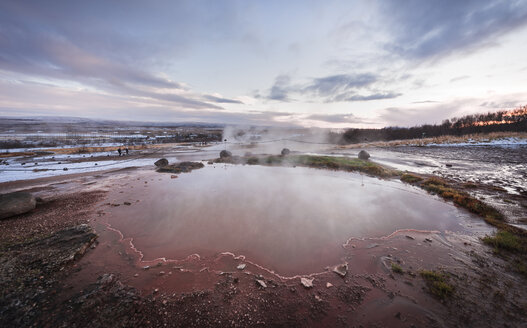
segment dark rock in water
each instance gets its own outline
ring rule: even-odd
[[[190,172],[195,169],[199,169],[204,167],[204,164],[200,162],[180,162],[182,163],[177,163],[169,165],[164,166],[157,169],[157,172],[166,173],[176,173],[174,174],[186,173]]]
[[[32,210],[36,207],[36,198],[31,194],[27,192],[15,192],[11,193],[5,194],[0,195],[0,219],[2,219],[21,214],[25,213]]]
[[[220,158],[228,158],[232,157],[232,153],[231,152],[226,150],[222,150],[220,153]]]
[[[169,163],[167,159],[166,158],[162,158],[158,160],[153,164],[157,167],[163,167],[168,165]]]
[[[290,154],[290,150],[287,148],[283,148],[281,152],[282,157],[283,156],[287,156],[286,155]]]
[[[451,164],[446,164],[446,167],[450,168],[454,165]]]
[[[362,160],[368,160],[370,156],[370,155],[367,151],[363,150],[361,150],[358,155],[358,158]]]

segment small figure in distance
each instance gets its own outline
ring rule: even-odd
[[[129,148],[127,147],[126,146],[125,151],[126,155],[130,154],[129,153]]]
[[[117,148],[119,149],[117,150],[119,155],[120,157],[122,153],[122,152],[121,148]]]

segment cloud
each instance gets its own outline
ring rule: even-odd
[[[379,76],[371,73],[359,73],[357,74],[342,74],[310,79],[308,83],[302,84],[292,84],[290,75],[281,75],[277,77],[266,98],[272,100],[287,101],[291,101],[291,94],[299,95],[313,99],[321,99],[325,102],[342,102],[365,101],[397,98],[402,94],[390,91],[379,91],[374,87],[377,82],[382,83]]]
[[[146,40],[138,35],[150,32],[149,28],[157,27],[160,22],[149,22],[153,24],[147,27],[142,20],[138,22],[133,21],[134,15],[143,15],[142,11],[155,10],[148,5],[131,1],[126,14],[118,17],[110,15],[111,19],[104,14],[120,6],[110,4],[109,9],[102,3],[94,2],[87,6],[72,7],[67,3],[42,6],[37,3],[31,4],[7,1],[0,6],[0,71],[19,74],[16,79],[51,81],[55,84],[71,84],[98,90],[106,93],[131,97],[141,97],[163,102],[169,102],[181,108],[202,109],[224,109],[209,102],[234,104],[242,102],[236,100],[191,92],[184,84],[162,76],[156,65],[145,63],[143,57],[150,56],[166,51],[167,44],[184,44],[185,40],[179,40],[180,36],[187,33],[169,33],[166,39],[161,42],[152,44],[150,39],[156,39],[160,30]],[[173,15],[180,16],[181,11],[188,10],[185,4],[181,4]],[[129,25],[129,36],[123,34],[120,24]],[[167,15],[159,13],[160,20],[169,20]],[[187,18],[183,20],[190,25],[198,24]],[[213,14],[200,13],[200,19]],[[161,62],[163,57],[156,57],[156,62]],[[91,26],[88,29],[79,26]]]
[[[362,118],[360,118],[351,113],[347,113],[349,114],[315,114],[307,116],[306,119],[326,122],[333,123],[358,123],[367,124],[371,123],[371,122]]]
[[[369,86],[378,80],[378,77],[370,73],[364,73],[362,74],[347,74],[333,75],[321,78],[314,79],[309,86],[305,88],[305,91],[311,92],[319,96],[333,97],[337,94],[342,94]]]
[[[354,95],[340,99],[338,100],[343,101],[365,101],[376,100],[391,99],[396,98],[402,95],[402,93],[388,92],[384,93],[377,93],[365,95]]]
[[[494,43],[500,36],[527,24],[527,2],[523,1],[491,0],[463,0],[428,1],[414,0],[404,1],[392,0],[383,3],[381,9],[389,34],[392,39],[386,46],[388,50],[410,60],[422,60],[442,58],[456,52],[473,50]]]
[[[271,100],[288,101],[290,100],[288,94],[294,90],[290,85],[290,77],[287,75],[280,75],[275,78],[275,81],[273,85],[270,89],[269,94],[267,98]]]
[[[243,102],[239,100],[220,97],[215,96],[211,95],[205,95],[202,97],[206,100],[217,103],[224,103],[239,104],[243,104]]]
[[[464,76],[458,76],[451,79],[450,80],[449,82],[454,82],[464,80],[470,78],[470,76],[466,75],[462,75]]]

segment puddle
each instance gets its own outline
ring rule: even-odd
[[[177,260],[184,259],[194,253],[203,258],[217,257],[220,253],[229,252],[237,256],[243,255],[248,260],[283,276],[321,272],[327,267],[341,262],[346,242],[351,238],[382,237],[401,229],[412,229],[430,231],[467,231],[469,224],[481,221],[470,214],[414,188],[395,181],[385,181],[356,174],[303,168],[214,165],[171,179],[170,174],[145,173],[132,176],[109,193],[109,200],[122,206],[109,206],[105,218],[110,225],[121,232],[143,256],[142,260],[147,261],[161,258]],[[123,205],[125,201],[132,205]]]

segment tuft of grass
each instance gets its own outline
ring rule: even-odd
[[[323,156],[299,155],[297,156],[289,156],[288,159],[294,163],[300,165],[317,168],[322,168],[347,171],[358,171],[375,176],[384,177],[390,177],[395,175],[395,172],[368,160],[363,160],[356,158],[343,157]]]
[[[451,200],[456,204],[472,212],[481,216],[490,224],[496,225],[495,221],[503,221],[504,218],[502,214],[494,208],[469,195],[468,193],[457,190],[444,180],[436,177],[431,177],[422,183],[421,187],[431,193],[434,193],[447,200]]]
[[[407,183],[414,184],[423,180],[424,179],[416,175],[409,173],[405,173],[401,175],[400,180]]]
[[[454,287],[447,282],[447,277],[443,274],[438,272],[427,270],[423,270],[419,272],[421,276],[425,281],[428,287],[429,292],[440,299],[443,300],[451,296],[454,292]]]
[[[234,157],[230,158],[218,159],[214,161],[218,163],[223,162],[238,164],[251,164],[270,165],[303,166],[315,168],[328,169],[346,171],[356,171],[379,177],[390,177],[395,176],[398,174],[393,170],[388,169],[376,163],[367,160],[363,160],[356,158],[325,156],[301,155],[290,155],[286,156],[276,155],[272,155],[268,156]]]
[[[391,263],[391,268],[394,273],[403,274],[404,272],[401,266],[396,263]]]
[[[524,250],[521,243],[520,238],[514,234],[508,231],[503,230],[499,230],[494,236],[486,236],[481,240],[485,243],[492,246],[497,250],[503,249],[515,252],[520,252]]]

